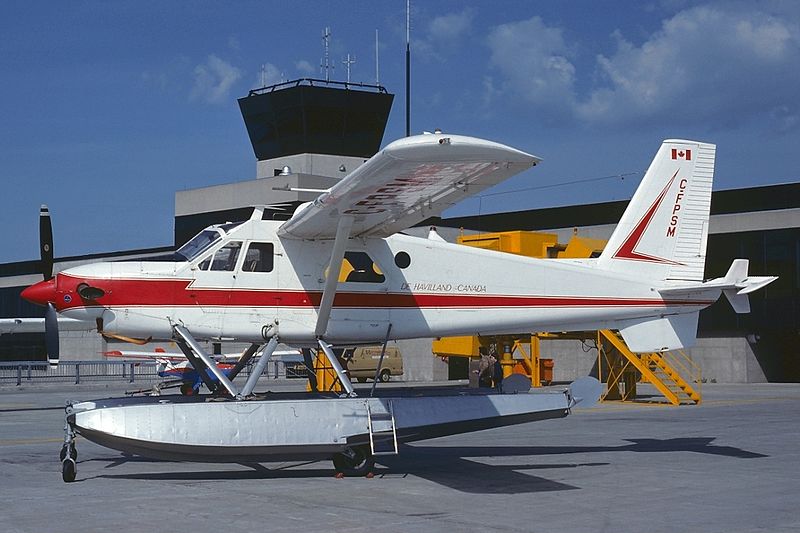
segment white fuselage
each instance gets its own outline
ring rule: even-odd
[[[392,339],[540,331],[571,331],[612,328],[621,321],[645,317],[695,312],[711,303],[708,295],[664,301],[652,283],[598,269],[593,260],[535,259],[398,234],[388,238],[351,239],[346,250],[365,253],[378,266],[365,281],[340,281],[324,339],[333,344],[369,343],[384,339],[390,323]],[[59,294],[70,294],[70,288],[86,282],[107,292],[96,301],[84,301],[80,297],[60,298],[57,306],[64,316],[82,319],[102,317],[105,332],[134,337],[172,338],[172,324],[185,325],[196,338],[257,342],[276,332],[282,342],[298,346],[314,345],[318,310],[332,247],[331,240],[309,241],[279,238],[275,232],[280,222],[252,220],[242,224],[194,260],[187,262],[136,262],[100,263],[73,268],[59,274]],[[232,241],[273,243],[274,261],[270,272],[243,271],[244,257],[240,257],[233,271],[202,270],[202,260]],[[394,257],[404,252],[411,261],[404,269],[398,266]]]

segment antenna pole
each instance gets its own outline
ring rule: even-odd
[[[329,26],[324,28],[322,38],[324,46],[324,62],[325,78],[326,82],[330,82],[330,69],[331,67],[329,61],[329,41],[331,36],[331,32]]]
[[[375,31],[375,63],[376,73],[375,71],[376,77],[376,85],[380,86],[379,69],[379,47],[378,32],[378,28]]]
[[[407,10],[406,55],[406,136],[410,136],[410,0],[407,0],[406,5]]]
[[[343,63],[346,67],[347,77],[347,84],[349,84],[351,80],[351,65],[355,63],[356,61],[356,57],[354,56],[351,58],[350,54],[348,52],[347,57],[344,61],[343,59]]]

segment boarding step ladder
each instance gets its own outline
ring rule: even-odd
[[[366,404],[368,419],[368,428],[371,453],[376,456],[381,455],[394,455],[398,454],[398,446],[395,419],[391,400],[387,400],[385,404],[386,410],[374,410],[371,406],[371,402],[367,401]],[[381,403],[375,405],[385,405]]]
[[[672,404],[690,403],[699,404],[702,398],[699,389],[701,381],[699,368],[685,353],[681,352],[677,355],[670,353],[659,353],[637,354],[630,351],[619,333],[611,330],[600,330],[598,344],[601,354],[608,351],[603,348],[603,340],[607,341],[626,361],[622,367],[612,364],[606,381],[609,391],[626,377],[625,367],[630,365],[639,372],[643,381],[647,381],[652,385]],[[610,359],[607,357],[607,366]],[[626,397],[622,399],[634,399]]]
[[[685,359],[683,362],[676,354],[670,353],[657,353],[649,354],[650,368],[676,395],[682,401],[686,401],[698,404],[701,402],[701,395],[699,391],[700,379],[695,379],[696,382],[693,387],[688,379],[684,379],[683,375],[690,376],[695,373],[696,366],[692,368],[693,363],[684,352],[679,352]]]

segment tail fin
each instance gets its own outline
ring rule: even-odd
[[[658,280],[703,281],[704,269],[716,145],[684,140],[664,140],[598,261],[600,268]]]

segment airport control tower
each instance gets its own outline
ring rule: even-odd
[[[208,225],[249,218],[251,205],[289,204],[288,212],[301,203],[313,200],[319,193],[302,191],[297,189],[327,189],[356,168],[379,150],[383,137],[394,96],[381,86],[303,78],[253,90],[238,102],[257,162],[255,180],[176,192],[175,209],[175,245],[179,246]]]

